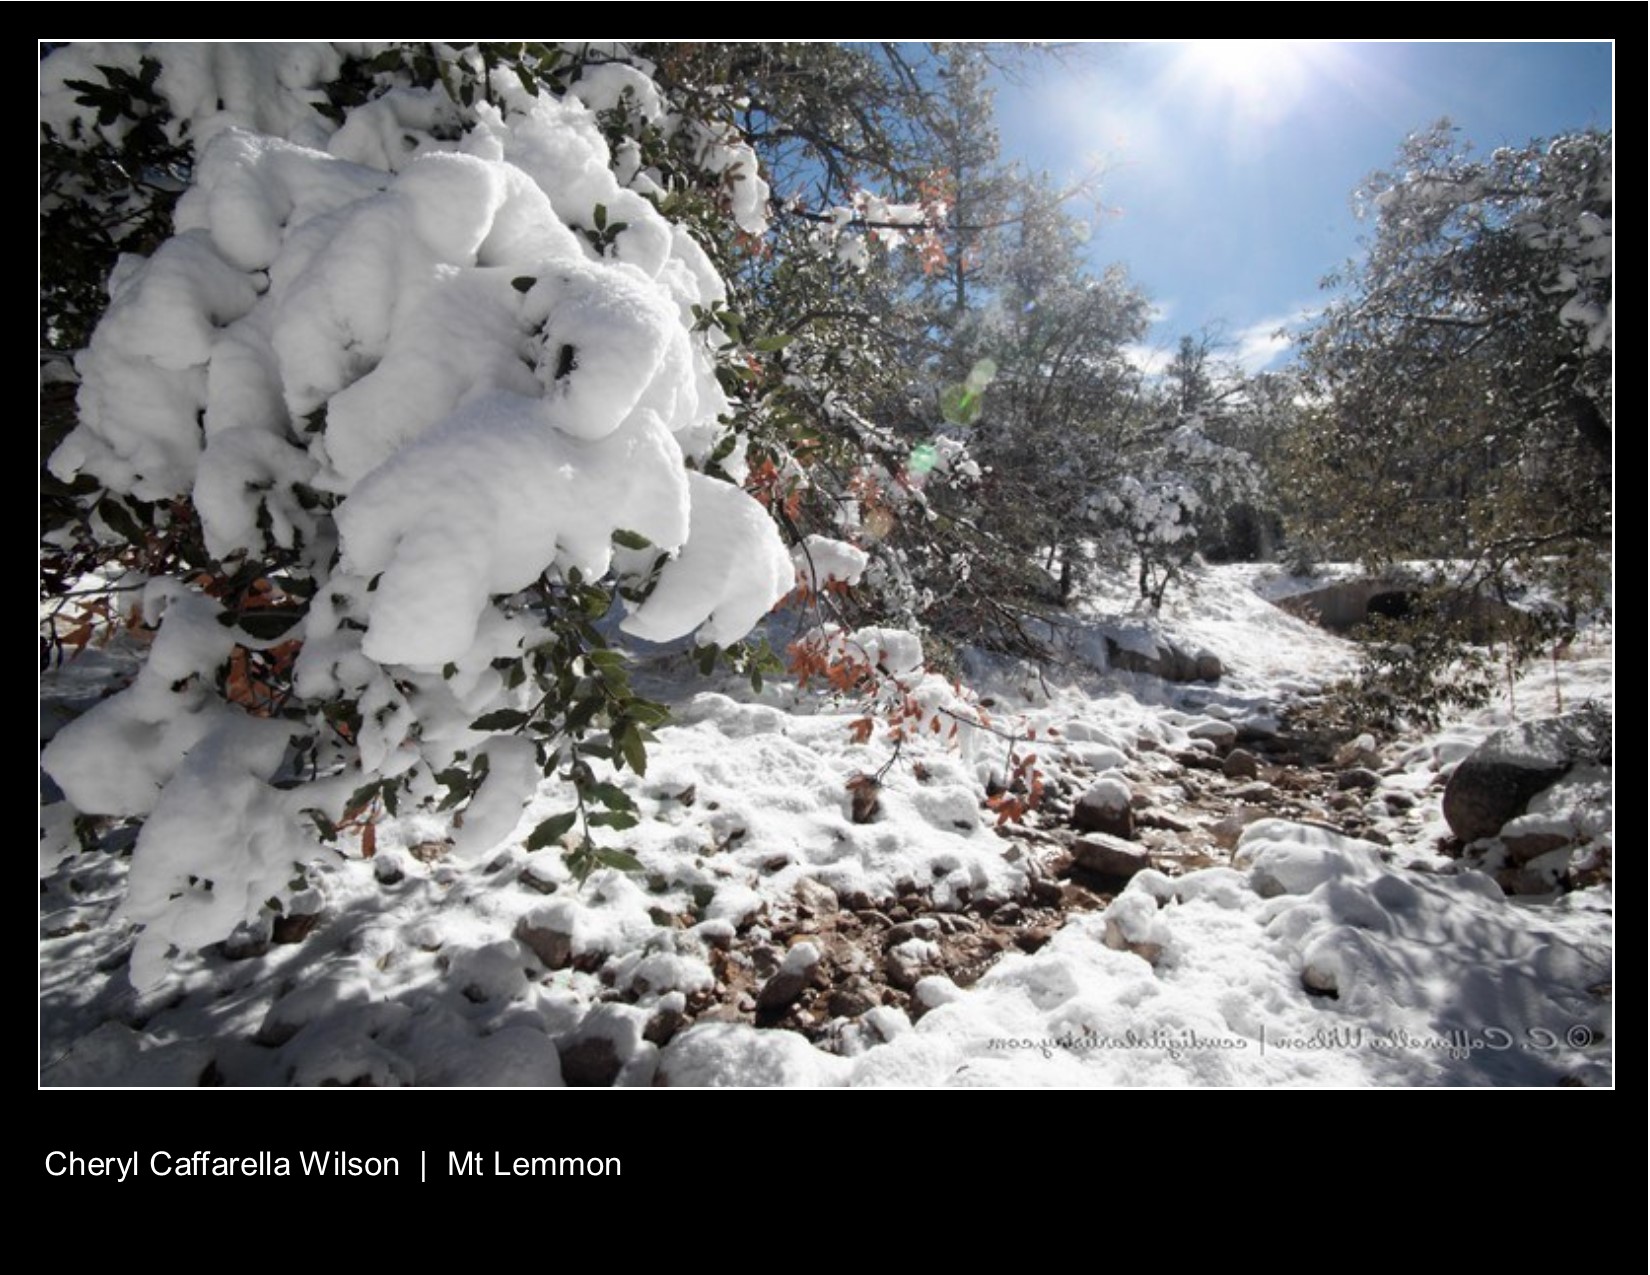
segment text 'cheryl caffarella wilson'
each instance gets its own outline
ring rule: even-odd
[[[203,1150],[190,1152],[154,1151],[144,1158],[136,1150],[128,1155],[89,1156],[70,1151],[53,1150],[45,1156],[45,1172],[52,1177],[106,1177],[122,1183],[145,1172],[154,1177],[253,1177],[286,1176],[397,1177],[403,1174],[399,1156],[359,1156],[340,1151],[299,1152],[293,1157],[264,1151],[249,1155],[222,1155]]]

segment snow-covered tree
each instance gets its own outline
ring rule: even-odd
[[[1366,259],[1332,282],[1342,288],[1305,339],[1304,354],[1315,406],[1297,440],[1294,477],[1323,535],[1339,550],[1376,559],[1445,554],[1473,559],[1473,583],[1560,563],[1562,591],[1577,602],[1594,592],[1611,532],[1610,469],[1612,438],[1612,138],[1586,131],[1473,159],[1443,125],[1408,141],[1395,172],[1374,174],[1360,194],[1360,207],[1376,224]]]
[[[708,320],[727,292],[691,224],[763,231],[768,197],[753,155],[723,113],[682,110],[623,48],[576,45],[195,45],[63,46],[42,61],[42,133],[62,180],[47,190],[46,208],[115,223],[140,208],[154,244],[111,238],[87,246],[106,258],[47,265],[47,336],[70,345],[83,328],[76,423],[49,456],[60,502],[47,539],[65,578],[86,567],[60,617],[84,639],[90,594],[137,599],[129,620],[155,633],[137,678],[62,729],[44,752],[45,769],[82,813],[140,819],[127,912],[142,925],[132,975],[141,986],[162,977],[169,950],[209,944],[279,901],[320,841],[354,840],[370,855],[376,814],[419,803],[454,814],[454,853],[481,856],[509,832],[545,774],[570,783],[575,808],[540,825],[529,845],[569,844],[577,872],[628,858],[595,842],[594,830],[633,823],[632,804],[597,764],[641,771],[660,708],[634,694],[610,635],[734,644],[794,583],[793,563],[766,509],[738,485],[746,468],[718,367],[735,352]],[[101,317],[83,281],[102,261],[109,277]],[[125,192],[99,166],[123,155],[138,165]]]
[[[1360,194],[1360,208],[1376,221],[1367,257],[1331,283],[1342,288],[1304,340],[1306,401],[1293,431],[1285,470],[1301,531],[1339,553],[1381,566],[1404,559],[1431,558],[1439,565],[1409,618],[1379,625],[1350,705],[1367,725],[1436,720],[1442,710],[1481,700],[1496,683],[1471,646],[1492,634],[1512,658],[1530,656],[1607,596],[1612,529],[1612,138],[1591,130],[1473,158],[1442,125],[1407,142],[1396,172],[1374,174]],[[1541,604],[1485,626],[1482,596],[1508,600],[1528,588]]]

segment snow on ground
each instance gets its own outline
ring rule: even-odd
[[[907,745],[887,773],[870,822],[857,822],[849,782],[891,759],[886,738],[855,744],[849,726],[863,711],[778,681],[759,695],[731,681],[697,682],[668,654],[648,657],[637,679],[674,708],[643,777],[619,776],[645,817],[623,840],[642,872],[598,871],[579,889],[553,850],[525,851],[526,832],[569,804],[569,793],[541,788],[502,848],[472,861],[446,847],[434,819],[414,813],[380,826],[376,858],[320,858],[303,870],[313,929],[297,914],[173,962],[168,979],[140,993],[126,974],[135,935],[125,885],[130,831],[87,853],[50,787],[42,811],[41,1068],[46,1085],[312,1084],[553,1085],[597,1078],[619,1084],[986,1086],[1363,1086],[1611,1083],[1612,892],[1608,884],[1536,899],[1504,897],[1492,878],[1440,853],[1439,787],[1453,765],[1495,726],[1612,694],[1611,647],[1607,633],[1530,672],[1500,704],[1374,757],[1375,787],[1341,794],[1271,792],[1217,770],[1234,737],[1261,749],[1286,703],[1348,667],[1349,645],[1269,606],[1253,588],[1262,567],[1212,568],[1150,622],[1104,592],[1067,626],[1051,667],[973,660],[973,679],[999,729],[1031,734],[1050,790],[1069,799],[1101,778],[1132,790],[1152,865],[1115,892],[1051,880],[1052,830],[1002,838],[980,800],[985,783],[1011,769],[1006,741],[981,729]],[[1105,668],[1106,632],[1217,652],[1227,668],[1219,682],[1178,685]],[[43,684],[48,731],[131,665],[93,650]],[[1608,844],[1608,776],[1593,775],[1535,817],[1586,824],[1593,848]],[[836,991],[784,999],[829,969]],[[1203,816],[1250,811],[1221,836]],[[954,954],[972,942],[987,958],[965,970]],[[858,942],[880,968],[853,971]]]

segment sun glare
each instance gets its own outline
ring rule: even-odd
[[[1325,61],[1328,42],[1280,40],[1200,40],[1180,45],[1170,73],[1176,87],[1196,94],[1211,108],[1235,111],[1252,119],[1271,121],[1284,117],[1299,103],[1312,86],[1313,72]]]

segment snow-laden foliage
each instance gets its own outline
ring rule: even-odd
[[[1444,555],[1471,559],[1474,583],[1529,570],[1541,559],[1565,562],[1560,589],[1575,604],[1597,595],[1600,556],[1610,537],[1613,143],[1609,134],[1583,132],[1473,158],[1442,127],[1409,140],[1396,172],[1374,174],[1360,197],[1376,231],[1366,261],[1331,282],[1342,286],[1304,341],[1313,412],[1304,417],[1289,478],[1329,547],[1373,560]]]
[[[1220,527],[1229,508],[1259,493],[1257,466],[1247,453],[1209,438],[1203,417],[1194,415],[1179,421],[1164,438],[1154,439],[1130,458],[1133,468],[1092,501],[1093,512],[1125,545],[1135,564],[1140,595],[1154,610],[1161,607],[1165,593],[1194,557],[1201,539]]]
[[[1349,272],[1303,344],[1309,407],[1299,415],[1283,475],[1304,530],[1327,548],[1379,568],[1413,557],[1449,560],[1406,621],[1389,624],[1359,691],[1378,725],[1411,710],[1423,721],[1464,697],[1480,701],[1493,679],[1463,673],[1463,644],[1492,634],[1521,659],[1574,632],[1580,616],[1608,600],[1613,519],[1612,265],[1613,139],[1590,130],[1474,158],[1442,126],[1407,141],[1397,171],[1373,175],[1360,197],[1376,228],[1366,261]],[[1482,620],[1485,606],[1499,605],[1502,618],[1491,631]],[[1503,605],[1528,598],[1523,616]]]
[[[582,869],[626,857],[594,846],[589,827],[634,822],[626,797],[594,776],[592,760],[643,770],[648,729],[663,711],[632,693],[602,618],[648,640],[735,643],[794,584],[794,566],[763,506],[726,478],[744,472],[712,346],[696,320],[726,296],[720,278],[689,230],[657,209],[675,179],[609,136],[620,122],[640,119],[650,139],[683,138],[700,182],[745,230],[760,230],[765,195],[750,152],[713,121],[677,117],[644,72],[610,52],[269,46],[66,47],[43,66],[43,119],[54,135],[93,148],[114,142],[137,114],[188,151],[188,188],[174,210],[172,235],[148,258],[123,257],[110,278],[108,306],[79,359],[78,424],[50,457],[50,472],[93,505],[92,533],[128,543],[124,563],[159,634],[137,681],[63,728],[45,752],[44,767],[83,813],[147,817],[134,856],[129,915],[144,923],[132,972],[141,984],[159,978],[167,951],[218,940],[280,895],[316,841],[359,830],[367,854],[375,812],[415,801],[464,811],[458,851],[479,856],[509,834],[543,773],[572,781],[579,808],[533,834],[544,845],[579,829]],[[124,112],[90,90],[96,77],[116,90],[136,75],[152,99]]]

